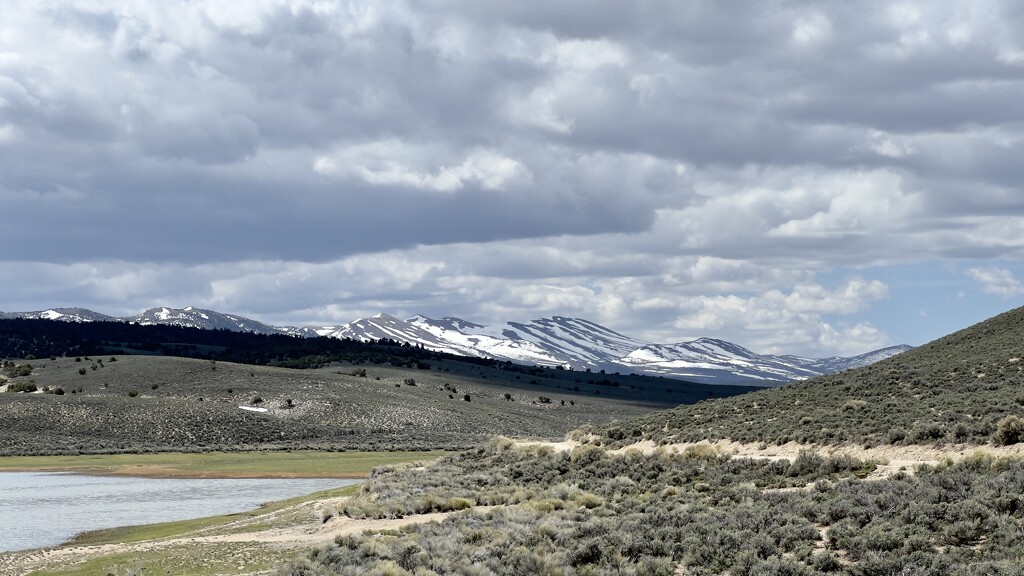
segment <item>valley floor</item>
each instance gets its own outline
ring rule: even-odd
[[[117,533],[80,544],[72,543],[58,548],[0,554],[0,575],[45,574],[132,574],[144,567],[146,573],[169,573],[243,575],[273,574],[276,566],[289,559],[300,557],[312,549],[329,545],[339,536],[393,530],[409,525],[441,521],[453,512],[417,514],[394,519],[356,519],[344,516],[338,512],[354,491],[346,490],[304,497],[245,514],[229,516],[194,527],[187,524],[165,536],[139,540],[140,532]],[[885,480],[898,472],[913,473],[915,466],[957,461],[980,455],[1018,459],[1024,457],[1024,446],[1004,447],[965,445],[941,447],[919,446],[886,446],[871,448],[856,446],[824,447],[791,443],[783,445],[745,444],[722,441],[658,446],[646,441],[613,451],[620,453],[635,450],[648,454],[660,451],[679,453],[696,450],[759,460],[792,460],[802,453],[811,452],[824,456],[848,456],[879,463],[866,480]],[[566,440],[562,442],[522,442],[521,445],[544,446],[559,451],[572,451],[580,442]],[[483,512],[493,507],[479,506],[456,514]]]

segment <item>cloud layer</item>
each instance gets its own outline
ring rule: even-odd
[[[878,268],[930,261],[978,287],[976,294],[1003,302],[1024,296],[1018,280],[1024,237],[1024,107],[1024,11],[1011,2],[641,2],[404,2],[269,0],[248,3],[66,0],[10,3],[0,21],[0,208],[0,261],[20,274],[0,276],[5,310],[74,304],[127,314],[154,303],[205,305],[273,321],[330,322],[377,311],[460,315],[483,322],[556,313],[591,318],[652,340],[717,335],[766,351],[812,354],[853,353],[893,342],[871,312],[895,292],[876,277]]]

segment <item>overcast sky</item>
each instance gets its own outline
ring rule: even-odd
[[[10,312],[76,305],[115,315],[131,315],[155,305],[206,307],[278,324],[334,324],[373,314],[457,316],[483,324],[558,315],[584,317],[631,336],[662,342],[717,336],[759,351],[821,356],[859,353],[891,344],[920,344],[1024,302],[1024,4],[1012,1],[851,2],[562,0],[558,2],[221,0],[51,1],[5,1],[0,20],[0,309]]]

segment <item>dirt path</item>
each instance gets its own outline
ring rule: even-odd
[[[1010,446],[974,445],[951,445],[942,447],[924,446],[896,446],[890,445],[867,448],[860,446],[824,446],[792,442],[781,445],[756,444],[722,440],[713,442],[679,443],[660,446],[651,441],[644,441],[611,451],[620,454],[630,450],[638,450],[647,454],[662,450],[679,454],[688,450],[712,450],[718,453],[736,457],[768,460],[795,459],[802,451],[809,451],[825,456],[848,456],[863,460],[872,460],[878,463],[878,469],[867,479],[882,479],[902,470],[912,473],[915,466],[924,464],[934,465],[946,460],[956,461],[979,454],[997,457],[1024,458],[1024,444]],[[516,444],[520,446],[541,445],[550,447],[557,451],[570,451],[581,444],[575,441],[549,442],[539,442],[523,441]]]

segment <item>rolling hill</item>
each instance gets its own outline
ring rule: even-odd
[[[622,443],[641,438],[662,442],[729,439],[747,442],[783,443],[790,441],[830,444],[849,442],[867,444],[972,443],[1007,442],[1000,432],[1000,423],[1024,416],[1024,306],[992,318],[899,355],[865,367],[734,398],[707,402],[643,416],[603,429],[604,436],[613,442]]]
[[[647,376],[592,374],[444,354],[392,341],[371,343],[325,338],[316,339],[167,326],[109,322],[67,323],[38,320],[0,320],[0,350],[16,352],[19,359],[2,361],[0,375],[0,420],[4,426],[0,454],[54,454],[151,450],[246,450],[284,448],[343,449],[417,449],[469,447],[496,433],[557,438],[573,428],[710,397],[747,392],[749,387],[715,386]]]

